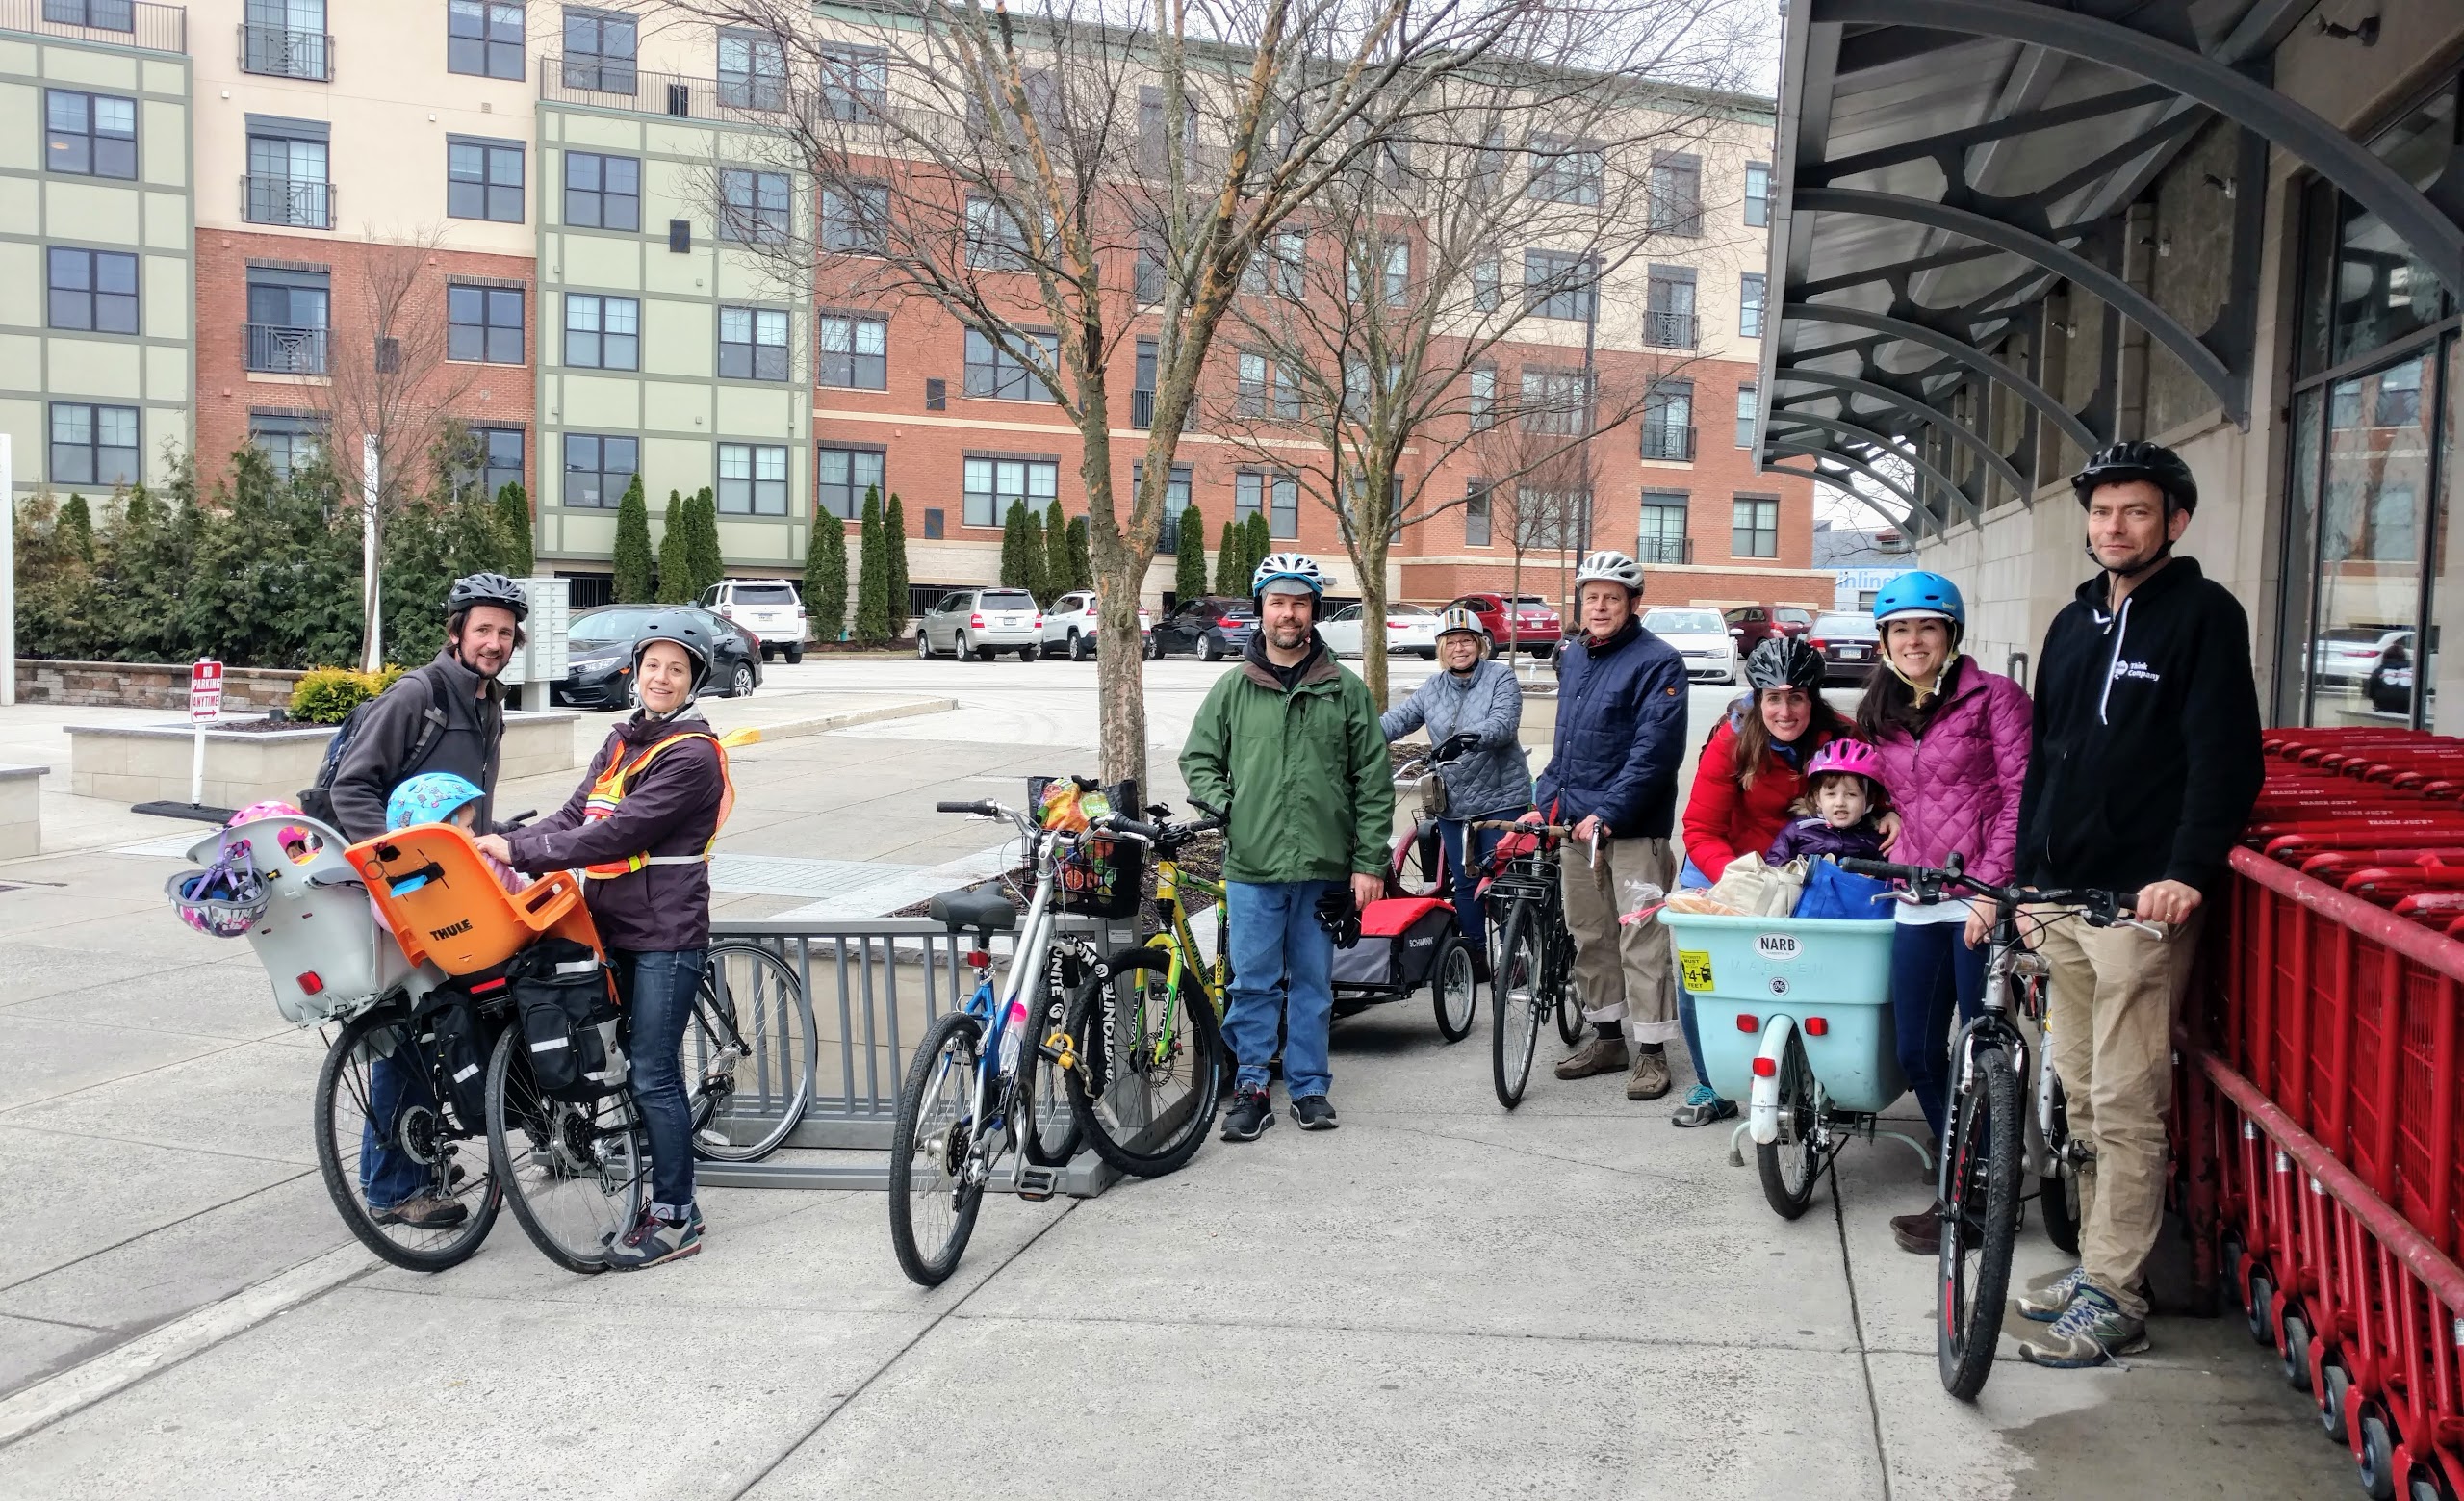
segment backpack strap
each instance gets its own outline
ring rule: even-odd
[[[401,773],[403,779],[418,773],[439,745],[449,723],[450,687],[440,672],[427,675],[431,703],[423,711],[421,729]]]

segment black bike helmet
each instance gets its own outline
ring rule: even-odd
[[[1826,666],[1822,655],[1797,637],[1777,634],[1758,643],[1746,660],[1745,670],[1748,686],[1757,693],[1772,688],[1792,687],[1810,692],[1820,691],[1826,678]]]
[[[488,606],[508,609],[519,623],[526,620],[528,606],[526,596],[516,582],[500,573],[482,572],[459,578],[449,587],[446,607],[449,618],[465,612],[474,607]]]
[[[675,608],[654,613],[639,628],[630,653],[637,680],[642,658],[650,645],[660,640],[680,646],[694,664],[692,693],[697,695],[708,680],[715,655],[716,635],[707,616],[696,608]]]
[[[2190,513],[2195,510],[2198,499],[2196,482],[2188,465],[2169,448],[2150,442],[2128,442],[2113,444],[2095,453],[2084,469],[2070,479],[2077,499],[2084,508],[2095,489],[2101,485],[2144,480],[2155,483],[2171,504]]]

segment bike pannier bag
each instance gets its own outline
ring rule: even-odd
[[[626,1063],[616,1038],[618,1015],[603,962],[589,946],[574,941],[551,937],[541,939],[514,957],[507,973],[525,1049],[536,1086],[548,1098],[578,1102],[593,1101],[623,1084]]]
[[[1337,947],[1332,957],[1331,979],[1337,985],[1391,987],[1409,990],[1427,982],[1443,938],[1455,927],[1455,915],[1450,904],[1434,897],[1399,897],[1377,900],[1361,910],[1361,939],[1350,947]]]
[[[484,1134],[485,1071],[501,1026],[484,1018],[473,996],[457,985],[441,986],[421,1000],[415,1013],[422,1048],[431,1049],[441,1065],[444,1102],[462,1130],[471,1135]]]

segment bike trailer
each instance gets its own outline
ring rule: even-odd
[[[449,975],[461,976],[496,969],[542,935],[554,933],[600,949],[577,880],[568,872],[556,871],[517,894],[507,893],[462,828],[432,823],[386,833],[349,847],[346,852],[406,956],[415,963],[428,962]]]
[[[1908,1087],[1898,1065],[1888,995],[1894,921],[1702,915],[1662,908],[1657,919],[1670,930],[1681,982],[1694,999],[1707,1082],[1727,1100],[1748,1099],[1767,1028],[1775,1019],[1791,1022],[1805,1049],[1809,1067],[1835,1107],[1856,1113],[1877,1113],[1898,1100]]]
[[[1445,936],[1455,929],[1455,914],[1450,904],[1433,897],[1394,897],[1372,902],[1360,911],[1361,936],[1356,945],[1333,950],[1331,975],[1333,985],[1407,994],[1428,983]]]
[[[245,846],[245,857],[263,884],[268,905],[244,935],[268,974],[279,1014],[297,1026],[315,1025],[348,1016],[399,986],[416,999],[443,977],[409,961],[373,916],[361,876],[343,853],[346,841],[332,828],[301,814],[286,814],[241,824],[208,837],[191,851],[191,858],[205,864],[221,848]],[[283,835],[302,830],[313,836],[297,859],[284,851]]]

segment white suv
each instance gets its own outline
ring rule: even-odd
[[[1097,648],[1099,633],[1097,595],[1089,589],[1063,593],[1044,613],[1042,637],[1045,654],[1063,650],[1073,660],[1091,660]],[[1138,611],[1142,647],[1151,633],[1151,616],[1142,602]]]
[[[761,658],[765,662],[782,653],[789,664],[800,663],[804,656],[808,623],[807,610],[793,583],[783,579],[728,580],[708,588],[697,603],[749,632],[758,639]]]

